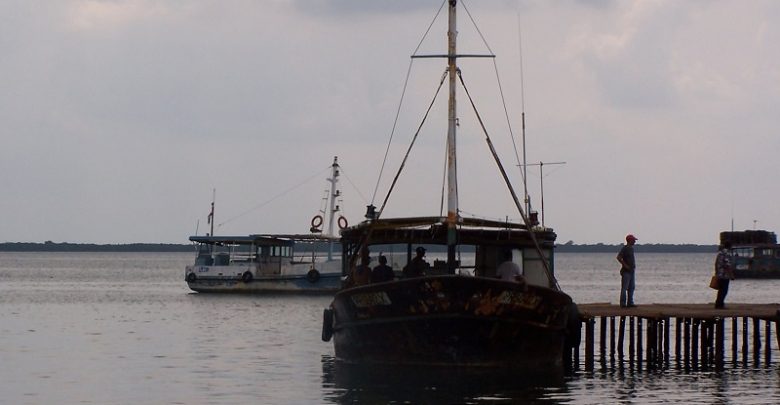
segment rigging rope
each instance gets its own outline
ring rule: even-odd
[[[448,75],[447,71],[445,71],[442,76],[439,85],[423,118],[418,127],[406,152],[399,168],[384,199],[379,211],[380,215],[383,211],[406,163],[410,154],[412,148],[432,108],[445,80]]]
[[[364,202],[365,202],[369,201],[364,197],[360,191],[346,173],[343,168],[344,167],[340,167],[341,169],[341,173],[347,180]]]
[[[518,167],[524,168],[520,170],[521,177],[525,186],[526,183],[526,177],[525,168],[521,163],[517,146],[506,103],[497,65],[494,57],[493,63],[502,103],[515,155]],[[483,43],[492,55],[493,54],[492,50],[473,17],[468,9],[464,0],[462,0],[461,3],[475,29],[479,35],[483,42]],[[522,122],[523,134],[525,129],[524,116],[524,94],[522,56],[522,48],[520,55],[521,61],[520,69],[521,73],[520,77],[521,83],[521,98]],[[524,192],[527,196],[527,190],[524,189]]]
[[[414,58],[411,58],[408,66],[401,97],[397,110],[386,149],[380,169],[380,172],[375,187],[371,200],[372,206],[375,200],[387,160],[387,159],[397,125],[406,91],[407,90],[413,62]],[[421,46],[431,29],[434,23],[438,17],[447,1],[445,0],[442,4],[423,35],[420,40],[412,55],[416,55]]]
[[[331,169],[333,165],[328,165],[326,168],[312,176],[292,187],[275,196],[268,200],[245,211],[237,215],[232,217],[217,225],[218,228],[234,220],[244,216],[255,210],[256,210],[264,206],[281,197],[305,184],[325,172]]]
[[[463,79],[460,71],[458,71],[458,76],[472,107],[485,136],[485,140],[503,178],[512,196],[514,202],[524,222],[538,254],[541,259],[545,257],[542,251],[535,234],[531,228],[530,223],[519,201],[506,172],[500,160],[482,119],[478,111],[467,87]],[[546,274],[550,282],[560,291],[560,287],[557,281],[550,271],[549,266],[546,260],[541,260]]]

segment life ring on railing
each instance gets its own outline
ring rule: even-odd
[[[191,272],[192,273],[187,274],[186,278],[185,278],[187,282],[191,283],[196,281],[197,277],[195,273]]]
[[[320,275],[319,271],[315,269],[312,269],[307,273],[306,278],[311,284],[315,283],[320,280]]]
[[[317,215],[313,217],[311,221],[311,226],[314,228],[318,228],[322,225],[323,221],[323,217],[321,215]]]
[[[340,216],[338,220],[338,225],[340,229],[344,229],[348,227],[348,223],[347,219],[343,216]]]
[[[248,270],[243,273],[241,278],[243,282],[248,283],[250,283],[253,279],[253,274],[249,271]]]

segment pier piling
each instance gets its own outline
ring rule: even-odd
[[[584,371],[591,372],[595,370],[595,362],[599,361],[602,372],[609,367],[627,367],[632,370],[653,370],[669,368],[671,364],[686,371],[710,370],[723,370],[728,367],[748,367],[749,354],[752,349],[753,367],[772,365],[773,351],[780,350],[780,304],[731,304],[725,309],[714,309],[711,304],[656,304],[627,308],[606,304],[579,304],[580,320],[585,330],[584,355]],[[567,354],[566,364],[571,364],[577,370],[580,366],[578,347]],[[774,322],[775,340],[771,335]],[[628,349],[627,359],[624,348],[627,343]],[[629,330],[626,335],[626,322]]]

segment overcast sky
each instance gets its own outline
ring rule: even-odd
[[[206,232],[212,189],[216,189],[216,234],[305,233],[322,204],[330,162],[337,155],[342,167],[343,214],[352,224],[362,219],[367,203],[380,204],[446,67],[443,59],[415,59],[379,189],[374,194],[411,58],[441,4],[440,0],[94,1],[0,1],[0,241],[115,243],[147,242],[186,243],[189,235]],[[520,117],[525,110],[527,162],[566,162],[544,167],[542,184],[538,167],[529,167],[528,188],[535,209],[541,210],[540,184],[544,187],[545,223],[557,231],[559,243],[620,243],[627,232],[636,234],[640,243],[717,243],[718,232],[732,228],[780,230],[780,132],[780,1],[517,1],[484,0],[465,3],[486,41],[485,45],[462,7],[459,16],[460,53],[496,53],[496,68],[490,59],[462,59],[463,77],[516,188],[522,191],[522,181],[498,86],[500,80],[516,145],[522,147]],[[464,92],[459,88],[459,198],[464,215],[492,218],[520,218],[491,158]],[[441,93],[383,215],[439,215],[443,179],[446,100]],[[440,15],[417,53],[443,53],[446,49],[446,14]]]

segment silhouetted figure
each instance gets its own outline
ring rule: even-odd
[[[404,267],[403,272],[404,277],[408,278],[425,276],[425,272],[430,268],[429,264],[424,258],[426,250],[424,247],[420,246],[416,248],[416,256]]]
[[[384,255],[380,255],[378,259],[380,263],[373,270],[371,274],[371,283],[384,282],[393,280],[395,276],[392,268],[387,263],[387,259]]]

